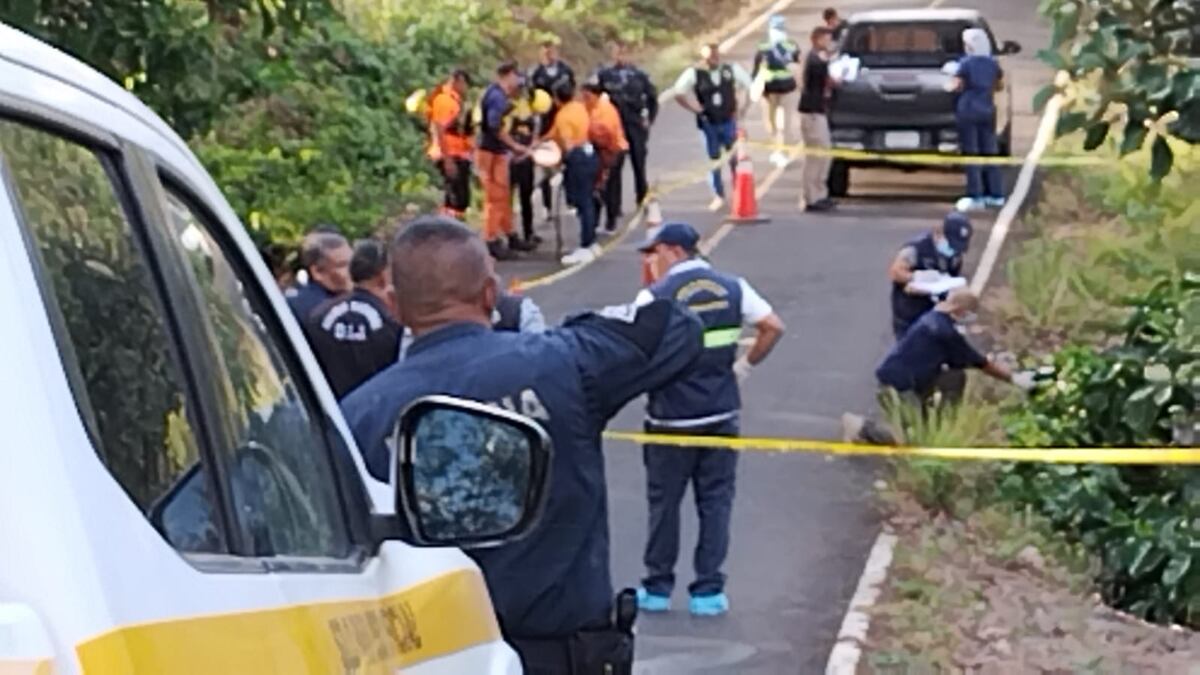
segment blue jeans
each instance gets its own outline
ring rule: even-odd
[[[641,585],[651,594],[670,595],[675,583],[674,567],[678,557],[680,533],[680,504],[689,484],[692,484],[699,520],[699,536],[693,562],[696,578],[689,588],[690,595],[710,595],[723,592],[725,577],[721,570],[729,548],[731,515],[735,489],[737,452],[726,449],[646,445],[643,450],[647,479],[647,494],[649,505],[649,526],[644,558],[647,574]],[[647,426],[647,431],[654,433],[683,433],[693,435],[738,436],[737,419],[706,427],[678,430],[664,430]]]
[[[723,122],[700,121],[699,124],[705,141],[707,153],[710,159],[715,160],[721,156],[723,150],[731,150],[736,140],[737,130],[736,120],[732,118]],[[710,186],[716,196],[724,198],[725,194],[721,173],[721,168],[717,167],[712,170],[710,178]],[[730,163],[731,171],[736,165],[736,157],[730,157]]]
[[[990,121],[983,123],[959,121],[958,128],[960,148],[963,154],[981,156],[997,156],[999,152],[994,122]],[[999,166],[994,164],[987,165],[970,165],[966,166],[967,196],[974,198],[990,197],[998,198],[1003,196],[1003,187]]]
[[[590,144],[572,149],[564,156],[564,186],[568,203],[575,207],[580,225],[580,248],[591,247],[595,242],[597,215],[594,194],[595,183],[599,166],[599,157]]]

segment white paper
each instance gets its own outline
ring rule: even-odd
[[[846,82],[852,82],[856,80],[860,69],[861,61],[857,58],[851,57],[847,55],[841,55],[830,63],[829,70],[831,77]]]
[[[911,284],[914,289],[928,294],[932,296],[939,296],[958,288],[967,287],[967,282],[966,278],[949,276],[935,270],[917,270],[914,274]]]

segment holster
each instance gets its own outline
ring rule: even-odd
[[[571,659],[572,675],[632,675],[634,659],[634,635],[613,627],[603,629],[582,631],[570,636],[569,650]]]

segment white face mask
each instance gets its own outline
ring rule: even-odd
[[[935,245],[940,254],[946,257],[953,257],[957,254],[955,250],[949,243],[947,239],[937,239]]]

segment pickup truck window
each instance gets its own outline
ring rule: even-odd
[[[865,23],[851,25],[841,47],[843,52],[860,59],[866,66],[906,66],[939,67],[948,61],[960,58],[963,54],[962,31],[977,25],[964,21],[936,21],[932,22],[899,22]]]
[[[6,168],[6,179],[32,247],[65,369],[69,372],[76,403],[102,462],[142,513],[151,513],[173,498],[176,486],[202,466],[189,395],[178,356],[170,336],[166,314],[143,248],[122,204],[120,183],[101,156],[82,145],[31,127],[0,119],[0,160]],[[208,481],[196,481],[189,497],[187,517],[157,523],[161,535],[179,551],[194,553],[222,553],[227,550]]]

